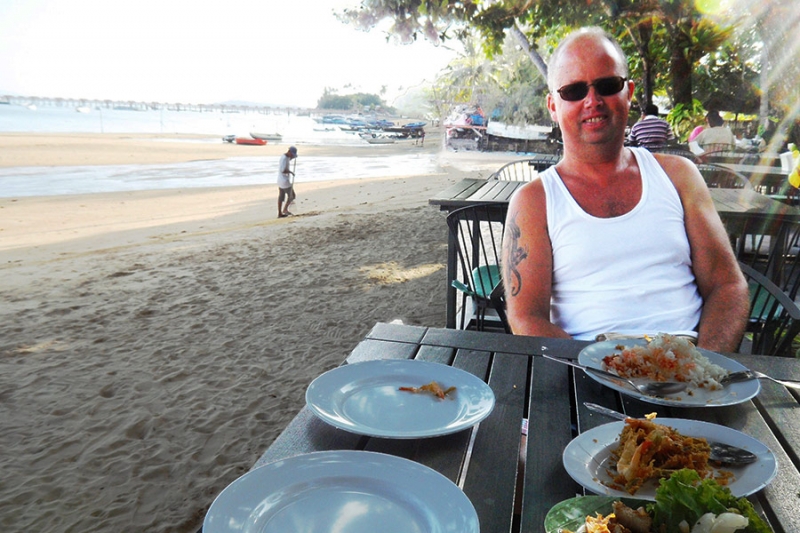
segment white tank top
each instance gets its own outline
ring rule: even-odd
[[[683,208],[677,191],[669,178],[649,151],[632,147],[642,176],[642,195],[637,205],[625,215],[612,218],[597,218],[585,212],[572,197],[553,166],[540,174],[545,189],[548,230],[553,249],[553,282],[551,306],[551,321],[577,339],[593,339],[597,334],[611,332],[630,334],[656,333],[695,334],[702,308],[702,302],[691,267],[690,247],[685,229]]]

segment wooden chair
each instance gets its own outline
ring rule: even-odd
[[[530,181],[536,177],[538,173],[556,164],[562,158],[558,155],[550,154],[542,154],[532,158],[514,161],[503,166],[491,175],[487,179],[506,181]]]
[[[697,155],[692,152],[688,149],[680,146],[664,145],[665,146],[654,147],[650,149],[651,152],[656,153],[662,153],[667,154],[678,155],[688,159],[697,164],[698,160]]]
[[[697,167],[705,180],[708,188],[754,189],[749,180],[742,174],[723,166],[709,163],[698,163]]]
[[[740,262],[740,267],[748,282],[750,289],[750,317],[748,322],[747,331],[752,337],[751,353],[755,354],[794,357],[793,342],[800,332],[800,309],[791,298],[763,274],[745,263]]]
[[[458,324],[463,329],[490,330],[510,332],[503,309],[498,310],[494,305],[502,303],[502,295],[500,259],[507,207],[494,204],[481,204],[452,211],[447,218],[448,228],[456,244],[457,259],[456,270],[452,286],[462,294]]]

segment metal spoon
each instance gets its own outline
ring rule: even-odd
[[[755,379],[767,379],[786,387],[800,390],[800,382],[791,380],[778,379],[754,370],[746,370],[742,371],[734,372],[724,377],[720,382],[724,386],[728,384]]]
[[[683,391],[687,388],[687,384],[680,382],[649,382],[641,384],[637,384],[631,380],[603,370],[591,367],[587,367],[571,360],[542,354],[545,358],[575,367],[583,370],[588,373],[592,373],[617,382],[622,382],[627,384],[643,394],[649,396],[654,396],[658,397]]]
[[[713,462],[728,465],[740,465],[747,464],[757,461],[757,456],[751,452],[735,446],[717,442],[708,441],[710,449],[709,459]],[[611,409],[589,402],[584,402],[584,406],[591,410],[612,418],[623,421],[628,418],[634,418]]]

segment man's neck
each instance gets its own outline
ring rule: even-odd
[[[584,145],[580,148],[575,149],[565,146],[564,155],[560,164],[563,169],[573,175],[613,174],[618,169],[624,167],[629,153],[621,142],[613,145],[606,144],[600,145]]]

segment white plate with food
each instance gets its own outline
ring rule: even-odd
[[[450,480],[428,467],[406,459],[380,453],[360,451],[333,451],[311,453],[268,464],[251,471],[237,479],[221,492],[211,505],[203,524],[203,533],[280,533],[306,531],[347,531],[353,533],[405,533],[409,532],[440,533],[450,532],[479,533],[479,523],[476,511],[466,495]]]
[[[377,437],[406,439],[438,436],[457,432],[475,425],[487,417],[494,407],[495,397],[492,390],[485,382],[466,371],[442,364],[413,360],[380,360],[350,364],[335,368],[316,378],[306,390],[306,405],[321,419],[334,426],[354,433]]]
[[[617,471],[612,455],[620,443],[620,435],[626,422],[613,422],[592,429],[581,434],[569,443],[563,453],[563,463],[566,470],[577,483],[597,494],[639,499],[654,500],[657,480],[653,479],[646,482],[633,494],[625,491],[623,487],[613,481]],[[751,452],[757,456],[756,461],[746,465],[717,467],[709,465],[715,476],[729,473],[733,476],[727,486],[736,497],[747,496],[765,487],[775,477],[777,470],[777,463],[774,454],[762,443],[756,439],[736,430],[723,426],[706,422],[685,419],[657,418],[657,423],[674,429],[682,435],[689,437],[699,437],[744,449]]]
[[[720,354],[691,346],[696,352],[693,357],[687,353],[681,353],[681,357],[677,359],[679,366],[678,371],[687,383],[687,389],[677,393],[660,396],[650,396],[642,394],[621,382],[587,372],[589,377],[617,391],[650,403],[686,407],[719,406],[734,405],[748,400],[756,396],[760,390],[759,380],[755,379],[720,386],[714,377],[720,378],[720,368],[723,374],[746,370],[745,366]],[[614,372],[618,371],[614,365],[647,375],[643,377],[630,377],[633,382],[639,384],[655,381],[652,377],[659,364],[666,365],[677,362],[671,357],[655,357],[648,360],[650,364],[641,366],[640,370],[625,364],[628,359],[622,359],[622,355],[632,354],[634,350],[649,349],[655,346],[644,339],[626,339],[603,341],[589,345],[580,352],[578,362],[584,366]],[[604,364],[604,358],[613,357],[611,366]],[[669,375],[676,370],[662,371],[662,375]],[[678,339],[682,346],[685,341]]]

